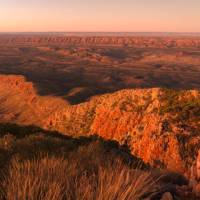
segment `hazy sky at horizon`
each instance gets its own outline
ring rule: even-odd
[[[124,32],[132,32],[136,31],[143,32],[147,32],[151,31],[156,32],[200,32],[200,0],[0,0],[0,32],[13,32],[46,31],[88,31],[86,32],[94,31],[117,32],[117,31]]]

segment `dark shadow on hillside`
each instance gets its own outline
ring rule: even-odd
[[[140,84],[130,85],[132,84],[126,84],[115,72],[110,76],[112,80],[111,83],[106,84],[102,84],[95,80],[89,80],[89,83],[80,80],[83,78],[77,74],[73,78],[73,75],[70,77],[64,74],[54,73],[40,74],[36,72],[29,74],[25,72],[18,73],[14,72],[8,73],[2,73],[8,75],[21,75],[25,76],[26,80],[32,82],[36,88],[39,95],[44,96],[48,95],[53,96],[60,97],[64,99],[73,105],[88,101],[92,97],[96,95],[100,95],[104,94],[111,93],[125,89],[140,89],[159,88],[163,88],[181,90],[200,89],[200,83],[195,83],[198,87],[194,87],[188,82],[184,83],[188,86],[182,87],[179,82],[170,77],[170,75],[163,75],[156,79],[152,77],[148,80]],[[136,79],[146,79],[142,75],[140,76],[135,76]],[[101,75],[99,75],[99,80],[101,80]]]
[[[14,46],[6,51],[2,50],[2,52],[12,56],[3,55],[0,59],[0,74],[8,74],[23,75],[26,79],[34,84],[38,91],[38,95],[49,95],[61,97],[72,104],[76,104],[87,101],[92,96],[118,91],[124,89],[147,88],[152,88],[187,89],[200,89],[200,70],[199,65],[192,61],[192,59],[198,59],[200,54],[199,51],[196,52],[189,49],[181,49],[140,48],[125,48],[103,47],[97,47],[81,49],[71,46],[62,47],[57,46],[53,48],[48,47],[52,50],[41,51],[35,47],[29,47],[19,48],[19,52],[14,51]],[[180,63],[180,56],[179,61],[173,60],[173,62],[166,56],[175,56],[180,55],[183,60],[189,56],[189,61],[186,59],[185,63]],[[58,53],[60,49],[70,54],[64,55]],[[162,56],[164,61],[161,60]]]
[[[4,139],[10,141],[15,141],[17,145],[14,145],[10,150],[11,155],[16,154],[21,154],[26,157],[30,158],[42,153],[50,155],[69,155],[70,152],[78,151],[78,149],[82,147],[87,148],[92,145],[94,148],[94,154],[96,150],[100,153],[99,157],[103,156],[110,157],[109,159],[114,160],[119,158],[123,160],[127,164],[131,166],[139,165],[143,168],[148,168],[148,165],[144,164],[142,160],[132,155],[129,149],[126,145],[121,146],[117,141],[106,140],[101,137],[94,135],[87,137],[82,136],[77,138],[72,137],[64,135],[56,131],[48,131],[33,125],[25,126],[21,126],[16,124],[6,123],[0,123],[0,138],[4,140]],[[9,151],[7,152],[0,147],[0,155],[2,151],[3,152],[9,155]]]
[[[37,159],[50,157],[63,158],[73,163],[73,162],[77,163],[78,169],[81,172],[86,172],[89,174],[93,173],[97,174],[100,167],[116,167],[117,164],[129,167],[134,169],[151,172],[153,169],[148,165],[144,163],[141,159],[131,155],[130,151],[126,145],[122,146],[116,141],[106,140],[98,136],[83,137],[75,138],[63,135],[58,132],[45,130],[35,126],[19,126],[21,125],[6,123],[8,124],[0,124],[0,175],[3,174],[4,176],[0,176],[0,184],[2,179],[7,174],[11,162],[13,158],[20,162],[26,160],[37,160]],[[159,177],[159,183],[168,186],[162,190],[156,195],[169,191],[175,193],[174,185],[184,185],[189,183],[184,177],[179,174],[166,172],[161,176],[161,172],[155,170],[156,174],[152,173],[152,174],[158,182],[157,177]]]

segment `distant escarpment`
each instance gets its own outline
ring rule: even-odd
[[[21,76],[2,76],[0,78],[0,122],[4,123],[9,122],[15,123],[23,125],[33,124],[49,130],[55,130],[75,137],[80,136],[98,135],[106,139],[117,140],[120,144],[124,144],[128,145],[133,155],[142,158],[145,162],[150,164],[155,167],[164,168],[184,174],[189,177],[190,168],[196,158],[200,145],[200,91],[197,90],[179,91],[158,88],[146,89],[122,90],[111,94],[107,94],[93,97],[87,102],[76,105],[70,105],[60,98],[47,96],[38,96],[37,92],[32,83],[28,82]]]
[[[40,35],[2,35],[0,38],[0,45],[14,45],[12,44],[19,45],[52,45],[56,44],[65,45],[83,45],[96,46],[100,45],[107,46],[120,46],[141,47],[161,48],[180,47],[184,48],[185,47],[191,47],[200,48],[200,37],[152,37],[126,36],[81,36],[52,36],[48,35],[44,36]]]

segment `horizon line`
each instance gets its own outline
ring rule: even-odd
[[[97,31],[17,31],[9,32],[11,31],[5,32],[7,31],[3,32],[0,31],[0,35],[32,35],[51,35],[70,36],[112,36],[135,36],[147,36],[145,37],[151,36],[158,37],[171,36],[194,37],[200,37],[200,32],[156,32],[150,31],[142,32],[138,31],[132,32],[120,32],[114,31],[116,32]]]
[[[200,31],[0,31],[0,33],[200,33]]]

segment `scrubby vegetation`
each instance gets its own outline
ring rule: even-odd
[[[132,156],[126,146],[120,146],[117,142],[111,141],[105,141],[101,138],[94,136],[89,138],[83,137],[76,139],[61,135],[56,132],[49,132],[33,126],[21,127],[17,125],[9,124],[0,124],[0,171],[1,175],[0,182],[0,199],[13,200],[13,199],[26,200],[59,200],[77,200],[81,199],[90,200],[103,200],[107,199],[112,200],[137,200],[146,198],[148,196],[159,196],[161,187],[158,183],[159,181],[159,176],[155,176],[149,168],[139,159]]]
[[[199,121],[200,119],[200,99],[196,98],[188,98],[183,96],[186,95],[186,91],[180,91],[169,89],[163,89],[162,103],[163,102],[164,102],[160,110],[160,114],[170,113],[174,113],[176,116],[175,120],[178,121],[185,121],[192,120]]]
[[[107,166],[100,165],[90,171],[85,170],[82,166],[79,159],[71,160],[67,160],[63,158],[53,157],[48,157],[35,160],[29,160],[22,162],[16,159],[13,160],[10,166],[7,178],[3,181],[4,190],[3,195],[8,199],[17,199],[24,200],[28,199],[33,200],[59,200],[65,199],[70,200],[101,200],[108,199],[113,200],[117,199],[122,200],[135,200],[142,199],[148,195],[158,191],[159,187],[156,187],[156,183],[152,178],[151,173],[137,170],[131,170],[119,161]]]

